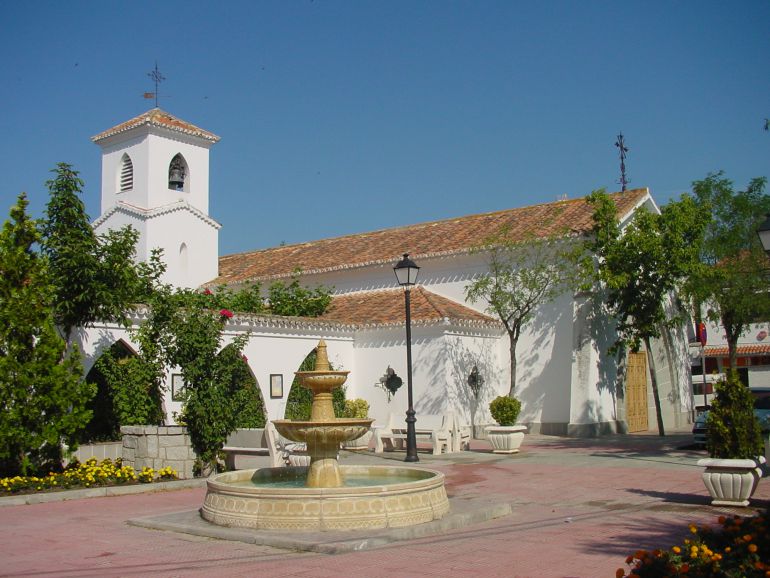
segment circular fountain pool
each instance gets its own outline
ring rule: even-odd
[[[415,525],[441,518],[450,510],[444,484],[444,475],[437,471],[420,468],[385,466],[339,466],[345,485],[331,488],[306,488],[307,468],[267,468],[229,472],[217,475],[208,481],[208,491],[201,512],[203,518],[215,524],[224,526],[276,530],[342,530],[390,528]]]

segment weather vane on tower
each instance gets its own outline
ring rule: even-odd
[[[618,136],[616,141],[615,146],[619,148],[620,156],[620,160],[621,176],[619,182],[621,185],[621,192],[625,192],[629,180],[626,175],[625,162],[626,154],[629,149],[625,145],[624,138],[622,131]]]
[[[155,108],[158,108],[158,99],[159,95],[158,90],[159,84],[166,79],[161,73],[158,68],[156,60],[155,67],[152,71],[147,74],[152,80],[155,86],[155,92],[144,92],[144,99],[155,99]]]

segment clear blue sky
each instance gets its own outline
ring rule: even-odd
[[[564,194],[574,199],[600,187],[618,190],[619,168],[615,137],[622,130],[630,150],[626,164],[632,187],[649,187],[659,204],[689,189],[691,182],[721,168],[741,188],[751,177],[770,175],[770,133],[761,129],[770,113],[770,2],[766,1],[568,1],[315,1],[53,2],[0,0],[0,72],[0,198],[3,221],[19,192],[28,192],[35,216],[42,214],[49,171],[60,160],[74,165],[86,182],[84,198],[90,217],[99,216],[100,150],[89,137],[153,107],[141,94],[153,88],[147,74],[156,62],[167,79],[161,86],[161,108],[223,137],[211,152],[211,215],[221,223],[220,254],[551,201]]]

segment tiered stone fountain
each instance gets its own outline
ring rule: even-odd
[[[293,441],[306,443],[311,462],[308,468],[267,468],[229,472],[219,475],[208,481],[208,490],[201,512],[203,518],[215,524],[226,526],[276,530],[344,530],[409,526],[439,519],[450,510],[442,473],[422,468],[395,466],[340,466],[337,458],[341,442],[358,438],[368,430],[373,419],[341,419],[334,416],[331,391],[344,383],[349,372],[330,370],[325,342],[321,340],[318,345],[315,370],[296,373],[303,385],[314,393],[310,421],[276,420],[272,423],[283,436]]]

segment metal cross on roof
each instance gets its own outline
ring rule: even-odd
[[[618,135],[615,146],[619,148],[620,158],[621,178],[620,176],[619,184],[621,184],[621,192],[625,192],[627,185],[630,180],[626,177],[625,161],[626,155],[629,149],[625,146],[624,139],[622,132]]]
[[[166,79],[161,73],[158,68],[156,60],[155,67],[148,75],[154,83],[155,87],[155,91],[151,93],[144,93],[144,98],[155,98],[155,108],[158,108],[158,95],[159,97],[158,88],[160,83]]]

